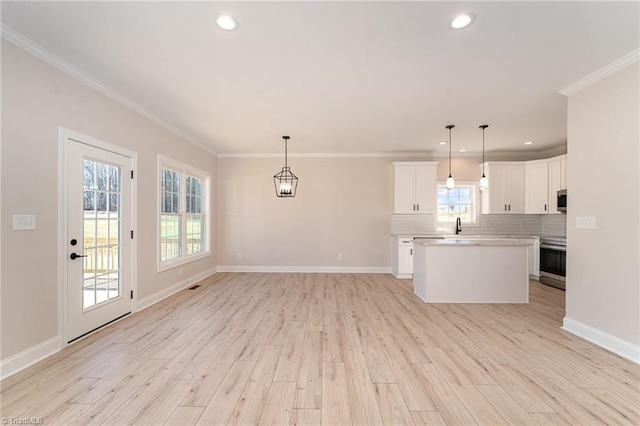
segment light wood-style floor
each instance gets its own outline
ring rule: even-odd
[[[640,367],[559,329],[564,312],[564,292],[532,282],[529,305],[424,304],[412,294],[411,281],[375,274],[261,274],[220,273],[204,280],[196,290],[186,290],[87,338],[2,383],[2,417],[42,417],[45,424],[330,424],[450,424],[454,425],[537,424],[640,424]]]

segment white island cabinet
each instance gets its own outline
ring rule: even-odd
[[[528,262],[528,243],[511,240],[415,240],[413,250],[414,254],[413,275],[414,293],[423,301],[429,303],[528,303],[529,285]]]

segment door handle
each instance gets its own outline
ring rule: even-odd
[[[75,260],[77,258],[84,257],[88,257],[85,255],[78,255],[75,253],[71,253],[70,258],[71,260]]]

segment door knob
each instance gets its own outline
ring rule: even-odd
[[[74,246],[77,244],[77,240],[76,239],[72,239],[70,242],[71,245]]]
[[[71,253],[70,258],[71,260],[75,260],[77,258],[84,257],[88,257],[85,255],[78,255],[75,253]]]

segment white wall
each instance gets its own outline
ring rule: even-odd
[[[283,160],[270,158],[219,158],[218,163],[218,254],[219,266],[332,267],[389,268],[389,247],[391,179],[390,161],[385,158],[292,158],[289,162],[291,169],[299,178],[297,197],[288,199],[276,197],[272,176],[281,170]],[[343,260],[338,260],[338,253],[342,253]],[[238,253],[242,253],[242,259],[237,258]]]
[[[211,185],[215,190],[216,157],[177,137],[155,124],[3,39],[2,44],[2,194],[2,223],[1,320],[2,360],[56,337],[58,320],[58,215],[58,127],[62,126],[90,136],[138,152],[138,163],[137,268],[138,300],[153,296],[190,277],[216,267],[215,256],[185,265],[181,277],[176,269],[156,274],[156,228],[157,154],[161,153],[209,172],[215,178]],[[12,231],[13,214],[36,214],[37,230],[20,232]]]
[[[612,346],[619,343],[619,352],[627,351],[626,355],[640,361],[637,350],[640,343],[640,188],[639,184],[640,106],[640,65],[636,63],[570,96],[568,106],[568,185],[567,242],[568,246],[566,308],[565,327],[583,336]],[[596,230],[575,229],[576,217],[596,218]]]

